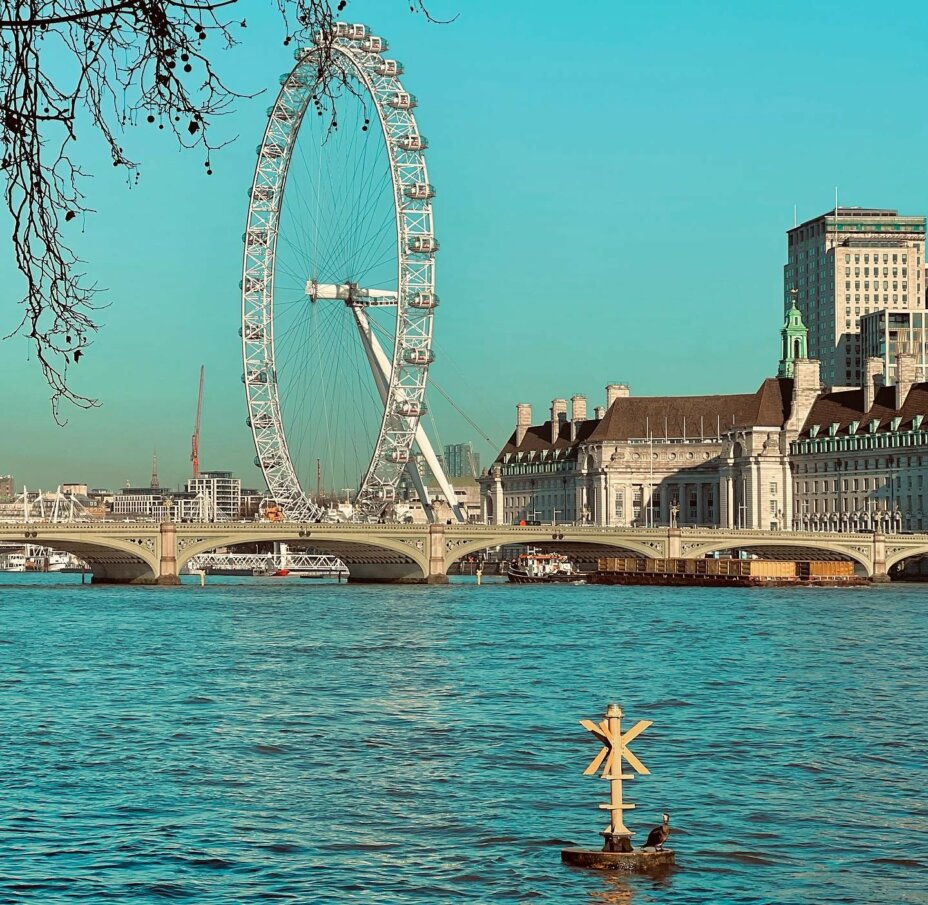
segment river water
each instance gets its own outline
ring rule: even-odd
[[[454,583],[447,587],[359,587],[302,580],[214,578],[206,588],[81,587],[79,576],[4,576],[0,592],[0,788],[0,902],[345,902],[782,903],[928,903],[928,588],[915,585],[843,590],[717,590]],[[561,866],[559,849],[568,844],[600,845],[608,784],[581,772],[599,748],[577,720],[600,716],[609,700],[621,702],[627,726],[642,717],[655,722],[631,747],[653,772],[625,786],[637,808],[626,816],[639,844],[664,809],[670,811],[678,868],[661,878],[611,876]]]

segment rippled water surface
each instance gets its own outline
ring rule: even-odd
[[[522,586],[358,587],[289,579],[216,579],[204,589],[81,587],[78,576],[4,576],[0,594],[0,784],[0,902],[340,902],[791,903],[928,903],[928,617],[928,585],[847,590],[733,590]],[[655,721],[632,747],[653,772],[626,786],[638,808],[627,816],[637,841],[670,810],[678,867],[663,878],[617,877],[562,867],[559,848],[567,844],[600,845],[607,783],[580,774],[598,748],[577,720],[600,715],[609,699],[621,702],[628,721]]]

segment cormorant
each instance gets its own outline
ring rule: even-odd
[[[647,848],[653,848],[657,851],[662,851],[664,842],[669,838],[669,827],[670,815],[666,813],[662,814],[663,820],[661,825],[652,829],[650,832],[644,847]]]

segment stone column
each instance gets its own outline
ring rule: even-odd
[[[494,524],[504,524],[505,520],[505,512],[504,497],[502,481],[498,479],[494,482],[493,491],[494,507]]]
[[[701,525],[705,523],[706,519],[704,518],[703,507],[704,503],[703,496],[703,482],[697,482],[695,486],[696,500],[696,524]]]
[[[426,579],[427,584],[447,584],[448,580],[444,566],[445,544],[445,526],[441,524],[430,524],[427,544],[428,560],[428,573]]]
[[[608,517],[605,511],[606,505],[606,477],[604,473],[597,476],[595,522],[599,525],[604,526],[608,524]]]
[[[160,523],[160,553],[159,572],[157,580],[158,585],[180,585],[177,569],[177,528],[175,523],[171,522]]]
[[[720,487],[720,521],[722,527],[731,528],[735,528],[734,511],[735,506],[734,489],[734,478],[729,474],[724,477]]]

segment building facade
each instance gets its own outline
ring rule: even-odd
[[[832,211],[788,230],[788,259],[784,269],[784,313],[795,303],[802,312],[809,331],[809,356],[820,361],[823,382],[830,387],[857,386],[862,380],[864,356],[859,333],[859,319],[877,310],[912,311],[925,308],[925,217],[899,216],[896,210],[835,207]]]
[[[900,353],[894,365],[894,384],[885,386],[881,360],[873,358],[866,362],[867,379],[861,388],[822,393],[813,405],[800,435],[791,445],[791,462],[794,484],[794,523],[804,530],[859,531],[880,528],[887,531],[928,530],[928,512],[925,505],[928,498],[928,383],[917,380],[915,355]]]
[[[242,509],[242,492],[240,479],[233,476],[231,472],[219,471],[204,471],[196,478],[188,479],[185,486],[186,492],[198,496],[202,496],[207,502],[207,520],[212,521],[239,520]]]
[[[586,398],[574,395],[569,419],[565,399],[553,399],[548,421],[532,425],[531,405],[517,405],[515,430],[490,469],[480,478],[484,519],[500,524],[575,522],[619,527],[712,526],[755,528],[791,528],[794,508],[789,456],[790,443],[798,437],[820,388],[818,361],[791,358],[792,345],[781,367],[793,376],[766,379],[755,393],[731,395],[633,398],[627,385],[613,384],[606,388],[606,406],[595,408],[593,419],[586,418]]]
[[[12,500],[15,494],[13,478],[12,475],[2,475],[0,478],[0,501],[7,501]]]
[[[116,519],[125,519],[163,522],[168,521],[208,521],[209,502],[203,495],[185,492],[173,492],[157,487],[138,488],[126,487],[114,495],[112,503],[112,517]]]
[[[902,311],[881,310],[867,314],[860,319],[860,330],[861,352],[864,362],[871,358],[879,358],[882,364],[882,371],[886,383],[893,383],[896,378],[896,362],[899,355],[915,355],[916,381],[928,381],[928,310]]]
[[[468,441],[467,443],[452,444],[444,446],[443,465],[446,475],[449,479],[460,478],[476,478],[480,473],[480,456],[475,451],[472,443]]]

